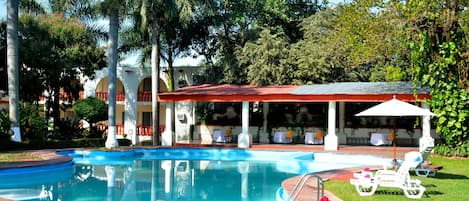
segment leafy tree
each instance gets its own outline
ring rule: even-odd
[[[109,119],[108,124],[109,128],[113,128],[115,129],[109,129],[108,136],[105,144],[107,148],[111,148],[119,146],[116,137],[115,127],[116,125],[116,109],[117,73],[118,51],[118,36],[119,24],[121,17],[127,14],[127,10],[132,7],[134,1],[126,1],[108,0],[100,1],[86,0],[74,1],[62,0],[60,1],[51,1],[52,8],[63,10],[68,16],[78,16],[83,21],[89,21],[98,19],[98,17],[104,17],[109,18],[109,29],[107,37],[108,41],[108,49],[107,56],[109,65],[108,74],[108,86],[109,89],[108,98],[109,105],[108,110],[108,115]]]
[[[392,1],[362,0],[356,0],[321,11],[303,21],[301,25],[304,35],[304,40],[300,40],[293,46],[291,59],[298,67],[298,71],[295,71],[296,83],[302,83],[344,81],[393,81],[409,79],[408,62],[408,49],[405,45],[404,19],[396,12],[395,5]]]
[[[19,60],[22,67],[20,71],[22,80],[20,84],[22,99],[28,101],[38,100],[44,90],[46,91],[47,113],[47,117],[50,115],[55,120],[59,120],[59,100],[65,98],[73,100],[78,97],[78,91],[81,87],[76,81],[81,74],[92,76],[95,70],[106,64],[103,59],[104,55],[103,49],[96,47],[96,42],[82,24],[73,19],[66,19],[59,15],[48,16],[42,15],[36,16],[22,15],[20,19],[20,24],[19,29],[21,34],[20,43]],[[61,93],[61,89],[65,90]]]
[[[291,82],[291,77],[288,76],[292,74],[292,70],[286,63],[287,59],[289,56],[289,43],[281,30],[279,34],[274,34],[268,29],[264,29],[260,34],[260,38],[255,42],[248,42],[237,54],[241,66],[246,66],[248,83],[261,86],[268,85],[274,85],[287,84]]]
[[[21,104],[20,110],[21,124],[20,122],[22,133],[22,137],[32,140],[43,141],[47,140],[48,134],[48,126],[47,121],[44,116],[44,112],[38,105],[25,102]]]
[[[74,110],[75,114],[77,117],[86,121],[90,124],[90,127],[91,133],[96,133],[97,131],[96,123],[102,121],[106,120],[108,118],[107,113],[108,107],[106,103],[100,99],[92,97],[87,97],[87,98],[79,100],[77,100],[74,104]]]
[[[447,148],[455,150],[466,149],[469,145],[469,79],[468,81],[469,69],[468,65],[469,57],[469,24],[468,26],[469,13],[467,9],[469,2],[463,1],[421,0],[423,1],[406,1],[404,12],[408,20],[409,34],[411,37],[408,43],[412,51],[412,69],[414,74],[413,78],[414,82],[429,86],[431,90],[432,99],[429,103],[433,111],[438,115],[436,118],[436,132],[444,136]],[[469,149],[468,149],[458,153],[468,155]]]
[[[303,38],[303,34],[298,25],[304,18],[309,16],[324,8],[326,4],[322,1],[291,1],[287,0],[283,1],[270,0],[256,1],[251,0],[231,1],[221,0],[195,11],[195,17],[201,24],[194,29],[198,37],[193,42],[193,46],[199,54],[205,56],[208,67],[206,78],[201,80],[212,83],[222,83],[243,84],[248,83],[248,76],[244,65],[240,65],[236,53],[239,47],[243,47],[248,42],[257,40],[262,29],[261,27],[274,27],[273,29],[282,30],[288,42],[295,42]]]

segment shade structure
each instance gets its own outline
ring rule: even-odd
[[[406,116],[431,116],[436,115],[427,109],[424,109],[419,107],[397,99],[393,97],[393,99],[379,104],[363,111],[354,116],[389,116],[393,117]],[[396,155],[396,143],[394,138],[392,143],[394,148],[394,168],[396,169],[397,162]],[[397,126],[395,122],[395,127],[394,129],[395,131]]]
[[[435,115],[435,114],[426,109],[421,108],[419,107],[397,99],[394,98],[390,100],[377,105],[363,111],[355,115],[356,116],[431,116]]]

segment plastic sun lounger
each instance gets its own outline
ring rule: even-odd
[[[373,175],[365,171],[360,174],[358,173],[354,174],[354,178],[350,179],[350,183],[355,186],[356,190],[360,196],[369,196],[374,194],[378,187],[385,187],[400,188],[408,198],[418,199],[422,197],[422,196],[425,191],[425,187],[422,186],[420,180],[411,178],[409,172],[410,168],[414,167],[420,163],[422,159],[420,152],[410,152],[406,154],[406,161],[401,165],[397,171],[391,170],[379,170]]]
[[[437,172],[437,169],[431,167],[429,163],[428,162],[428,157],[433,149],[433,147],[432,146],[428,146],[430,147],[426,147],[421,153],[422,157],[422,162],[415,167],[414,170],[415,174],[418,176],[426,177],[431,176],[435,176]]]

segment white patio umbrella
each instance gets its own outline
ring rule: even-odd
[[[355,115],[356,116],[412,116],[431,116],[435,115],[435,114],[426,109],[421,108],[403,101],[401,101],[395,98],[392,98],[394,99],[382,103],[365,110]]]
[[[419,107],[397,99],[394,96],[393,99],[379,104],[363,111],[354,116],[389,116],[393,117],[408,116],[434,116],[435,114],[431,112],[427,109],[424,109]],[[395,138],[392,143],[394,147],[394,164],[396,164],[396,149]],[[395,123],[394,130],[396,130],[396,125]]]

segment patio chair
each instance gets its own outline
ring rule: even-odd
[[[422,160],[421,154],[418,152],[410,152],[406,154],[406,159],[397,171],[391,170],[378,170],[374,175],[364,171],[360,174],[354,174],[354,178],[350,179],[350,183],[355,186],[356,189],[360,196],[369,196],[374,194],[378,187],[385,187],[400,188],[407,197],[415,199],[421,198],[426,188],[421,185],[421,181],[417,179],[412,179],[409,174],[410,168],[416,167]]]
[[[434,176],[436,175],[437,169],[433,168],[430,166],[430,162],[428,161],[428,157],[431,153],[434,147],[432,146],[428,146],[430,147],[426,147],[423,151],[420,152],[422,156],[422,162],[419,164],[414,169],[416,175],[419,176],[426,177],[430,176]]]

